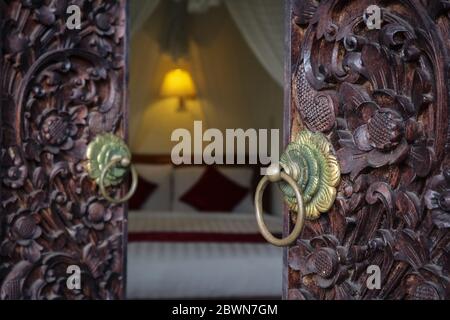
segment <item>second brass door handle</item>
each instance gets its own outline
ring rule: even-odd
[[[115,204],[123,203],[129,200],[134,194],[137,188],[138,182],[138,175],[136,170],[134,166],[130,164],[130,159],[118,157],[111,160],[104,168],[101,173],[99,181],[99,185],[100,191],[105,199],[112,203],[117,203]],[[119,165],[122,167],[129,167],[131,172],[132,181],[130,189],[127,194],[123,197],[119,199],[112,198],[108,193],[106,189],[105,182],[104,182],[108,173],[113,167]]]
[[[319,218],[321,214],[328,211],[332,206],[335,200],[337,191],[336,189],[340,181],[340,168],[332,146],[325,135],[321,133],[304,130],[299,132],[280,157],[280,167],[271,166],[268,171],[268,175],[262,178],[255,193],[255,207],[258,225],[261,232],[267,241],[277,246],[287,246],[294,242],[300,234],[304,225],[305,219],[312,220]],[[290,235],[282,239],[275,238],[268,230],[264,223],[262,216],[262,194],[269,181],[278,183],[289,209],[297,213],[294,229]]]
[[[136,191],[138,182],[138,175],[136,170],[131,163],[131,153],[128,147],[122,139],[115,135],[110,133],[104,133],[96,137],[88,146],[86,155],[87,159],[87,169],[90,177],[97,182],[102,196],[108,201],[112,203],[122,203],[128,201]],[[131,171],[132,180],[130,189],[124,197],[118,199],[111,197],[107,191],[108,187],[121,185],[129,171]]]

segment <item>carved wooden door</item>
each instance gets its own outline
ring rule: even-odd
[[[87,144],[102,132],[110,132],[124,139],[126,132],[126,0],[60,1],[0,0],[0,96],[1,132],[0,299],[107,299],[124,297],[125,212],[123,205],[112,205],[101,196],[96,183],[89,178],[85,165]],[[67,7],[72,4],[78,5],[82,14],[80,29],[70,29],[67,25]],[[81,289],[70,287],[66,283],[71,271],[70,266],[78,267],[81,273]]]
[[[449,127],[450,25],[450,6],[447,0],[406,0],[392,1],[370,0],[347,1],[343,0],[290,0],[287,8],[290,33],[287,76],[291,84],[287,86],[287,126],[291,139],[302,129],[324,133],[332,144],[340,166],[341,178],[336,199],[331,209],[316,220],[307,222],[302,234],[294,245],[288,249],[284,294],[289,299],[449,299],[450,199]],[[381,12],[380,26],[374,28],[369,14],[363,14],[370,5],[377,5]],[[377,268],[380,272],[380,288],[376,284]],[[289,219],[286,227],[290,228],[292,224]]]

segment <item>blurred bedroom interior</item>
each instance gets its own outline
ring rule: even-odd
[[[129,143],[139,176],[138,190],[128,204],[127,297],[132,299],[159,298],[281,298],[283,250],[266,243],[259,234],[254,215],[253,195],[260,173],[259,165],[172,165],[170,154],[175,142],[171,141],[171,134],[175,129],[184,128],[192,132],[194,121],[202,121],[203,130],[216,128],[223,132],[228,128],[279,129],[281,140],[283,136],[283,109],[284,55],[283,51],[284,19],[284,1],[262,0],[131,0],[130,5],[129,106]],[[277,189],[272,187],[266,197],[264,209],[267,213],[266,221],[273,234],[282,234],[282,204]]]

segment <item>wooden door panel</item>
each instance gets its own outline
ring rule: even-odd
[[[59,299],[107,299],[124,297],[125,213],[123,205],[111,205],[100,196],[97,186],[88,176],[85,166],[86,145],[100,132],[112,132],[124,139],[126,134],[126,1],[101,0],[87,1],[0,1],[0,77],[1,143],[0,286],[0,299]],[[66,10],[71,3],[81,8],[81,30],[69,30],[66,25]],[[72,264],[81,269],[81,290],[69,290],[65,284],[68,277],[67,269]]]
[[[292,84],[288,87],[290,122],[288,126],[292,138],[302,129],[323,132],[333,144],[341,169],[341,180],[336,201],[330,211],[314,221],[309,221],[297,243],[287,251],[287,282],[285,296],[290,299],[439,299],[450,298],[449,286],[450,212],[450,180],[448,122],[450,64],[449,59],[450,8],[447,1],[408,0],[394,1],[339,1],[291,0],[289,9],[290,19],[290,67],[287,72]],[[363,18],[364,10],[373,3],[381,7],[383,21],[380,29],[369,30]],[[369,289],[366,283],[369,277],[368,268],[373,264],[381,269],[381,289]]]

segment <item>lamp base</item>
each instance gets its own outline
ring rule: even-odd
[[[187,110],[186,103],[186,99],[182,97],[179,97],[179,102],[177,110],[177,112],[186,112]]]

